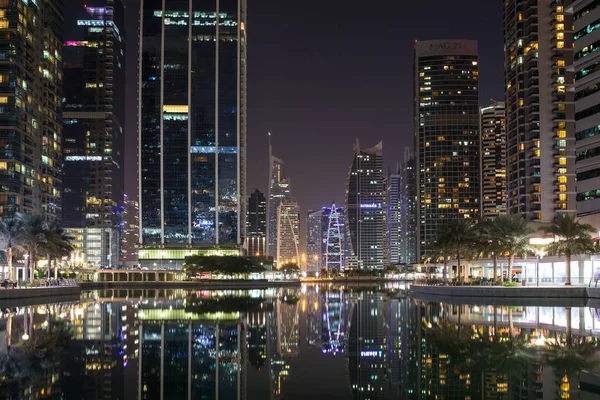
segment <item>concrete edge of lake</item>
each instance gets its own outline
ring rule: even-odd
[[[0,304],[3,304],[8,301],[19,300],[36,300],[40,299],[49,300],[60,299],[56,301],[78,300],[81,293],[81,286],[52,286],[50,287],[20,288],[16,289],[8,289],[0,288]]]
[[[466,297],[468,299],[472,298],[499,299],[507,300],[514,299],[520,301],[524,299],[560,299],[563,304],[566,299],[600,299],[600,287],[569,286],[535,287],[492,287],[470,286],[430,286],[413,284],[410,288],[410,294],[416,297],[434,296],[459,299],[462,303]]]
[[[260,289],[274,287],[298,287],[302,284],[299,280],[281,281],[266,281],[244,280],[238,281],[205,281],[191,282],[183,281],[163,282],[159,281],[149,282],[85,282],[80,284],[83,290],[106,289],[139,289],[143,288],[152,289],[205,289],[209,290],[214,289]]]

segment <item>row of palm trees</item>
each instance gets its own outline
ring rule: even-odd
[[[13,217],[0,219],[0,243],[6,252],[9,272],[8,280],[13,280],[13,260],[17,253],[23,255],[27,264],[25,270],[29,272],[29,280],[33,282],[36,263],[40,257],[47,257],[47,278],[51,277],[51,264],[64,256],[68,256],[73,251],[72,239],[56,221],[47,219],[42,214],[32,214],[16,213]]]
[[[530,245],[530,239],[535,232],[530,225],[520,215],[503,215],[492,219],[475,222],[471,220],[453,220],[441,226],[438,230],[434,246],[435,252],[431,258],[436,261],[441,260],[444,264],[443,280],[447,283],[447,265],[450,260],[456,260],[458,267],[458,280],[461,281],[461,261],[465,259],[470,260],[479,257],[491,257],[493,261],[493,279],[497,280],[497,260],[499,256],[505,256],[508,261],[508,276],[512,278],[514,259],[519,256],[524,256],[536,250]],[[566,266],[566,278],[565,285],[571,285],[571,271],[570,264],[572,256],[578,254],[592,253],[596,251],[593,239],[590,234],[596,231],[591,225],[581,223],[574,215],[562,214],[557,214],[551,224],[541,227],[541,233],[553,237],[554,241],[546,245],[544,250],[548,254],[565,257]]]

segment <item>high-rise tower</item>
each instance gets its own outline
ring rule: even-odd
[[[572,9],[566,10],[573,13],[575,57],[574,68],[575,90],[575,129],[576,151],[575,157],[577,178],[577,213],[585,223],[592,224],[596,229],[600,229],[600,54],[596,52],[584,52],[584,49],[595,48],[600,42],[600,32],[598,28],[600,19],[600,9],[597,2],[586,0],[579,0],[572,3]]]
[[[277,249],[276,258],[278,266],[292,262],[298,264],[300,263],[299,240],[300,229],[299,214],[299,207],[297,201],[293,199],[286,198],[281,201],[278,206],[277,233]]]
[[[246,0],[203,2],[188,0],[143,0],[140,23],[139,108],[139,171],[141,247],[139,253],[140,263],[160,267],[180,267],[184,257],[190,254],[239,254],[245,238],[246,194]]]
[[[124,8],[121,0],[101,0],[85,7],[87,18],[76,21],[82,33],[65,41],[64,96],[64,182],[63,225],[78,243],[76,247],[83,252],[88,266],[106,267],[120,263],[124,198],[125,70],[125,43]]]
[[[401,210],[401,193],[402,175],[399,170],[394,173],[389,173],[387,179],[386,198],[386,222],[387,226],[386,231],[387,249],[388,253],[387,258],[388,265],[394,265],[400,263],[400,252],[401,230],[402,217]]]
[[[266,255],[267,210],[267,202],[264,194],[257,189],[251,194],[248,203],[247,234],[246,247],[247,254],[251,256],[261,257],[265,257]]]
[[[10,216],[17,212],[35,213],[42,212],[49,218],[60,218],[62,203],[62,178],[61,174],[63,134],[62,130],[63,38],[63,0],[39,0],[35,1],[0,1],[0,143],[0,178],[2,182],[0,200],[0,216]]]
[[[575,120],[573,81],[573,70],[567,67],[572,66],[574,54],[573,48],[572,15],[565,11],[571,0],[504,0],[504,63],[507,149],[507,181],[508,213],[521,215],[529,221],[550,222],[558,212],[570,213],[576,211],[575,148],[574,126]],[[589,47],[574,56],[579,60],[592,53]]]
[[[482,214],[484,218],[488,218],[506,214],[506,141],[505,118],[505,108],[503,102],[492,101],[490,105],[481,109],[481,160],[482,182],[481,186],[482,194]]]
[[[345,260],[344,253],[344,227],[343,209],[336,207],[334,202],[330,208],[325,208],[324,213],[327,225],[325,245],[324,259],[323,263],[326,269],[341,272],[344,270],[344,264]]]
[[[269,184],[267,216],[267,227],[268,255],[277,261],[277,247],[278,233],[277,229],[278,223],[278,207],[282,200],[291,198],[291,191],[290,180],[287,174],[287,170],[285,164],[281,159],[274,156],[272,152],[271,141],[271,136],[269,132]]]
[[[477,218],[480,214],[480,182],[479,95],[477,42],[470,40],[437,40],[415,42],[414,91],[414,127],[418,218],[417,229],[417,262],[431,252],[438,226],[446,221],[467,218]]]
[[[356,257],[360,268],[369,269],[383,269],[384,253],[385,227],[385,180],[383,172],[383,154],[382,141],[372,148],[362,149],[357,138],[354,148],[354,155],[347,179],[345,213],[346,211],[346,226],[350,257]]]

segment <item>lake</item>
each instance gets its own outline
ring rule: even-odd
[[[600,304],[569,302],[569,307],[549,305],[529,299],[524,305],[480,304],[456,304],[414,299],[396,285],[352,286],[315,285],[301,287],[239,290],[106,290],[84,292],[77,302],[6,306],[0,316],[0,399],[162,399],[260,399],[555,399],[600,399]]]

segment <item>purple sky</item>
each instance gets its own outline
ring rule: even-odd
[[[267,132],[272,131],[274,153],[286,162],[292,182],[292,192],[301,204],[303,232],[306,212],[333,202],[343,205],[346,176],[351,161],[353,140],[358,137],[364,147],[370,147],[382,139],[384,143],[384,158],[389,167],[401,160],[405,146],[412,146],[412,50],[414,39],[474,39],[479,41],[481,103],[486,104],[490,98],[503,100],[503,79],[502,2],[475,0],[426,0],[412,1],[385,0],[377,2],[350,0],[314,0],[292,1],[270,0],[248,0],[248,195],[256,187],[266,192],[268,169]],[[137,0],[125,0],[128,10],[128,71],[131,84],[127,94],[130,107],[135,108]],[[135,114],[129,113],[134,119],[127,121],[128,140],[126,170],[126,192],[135,192],[135,159],[136,155]]]

